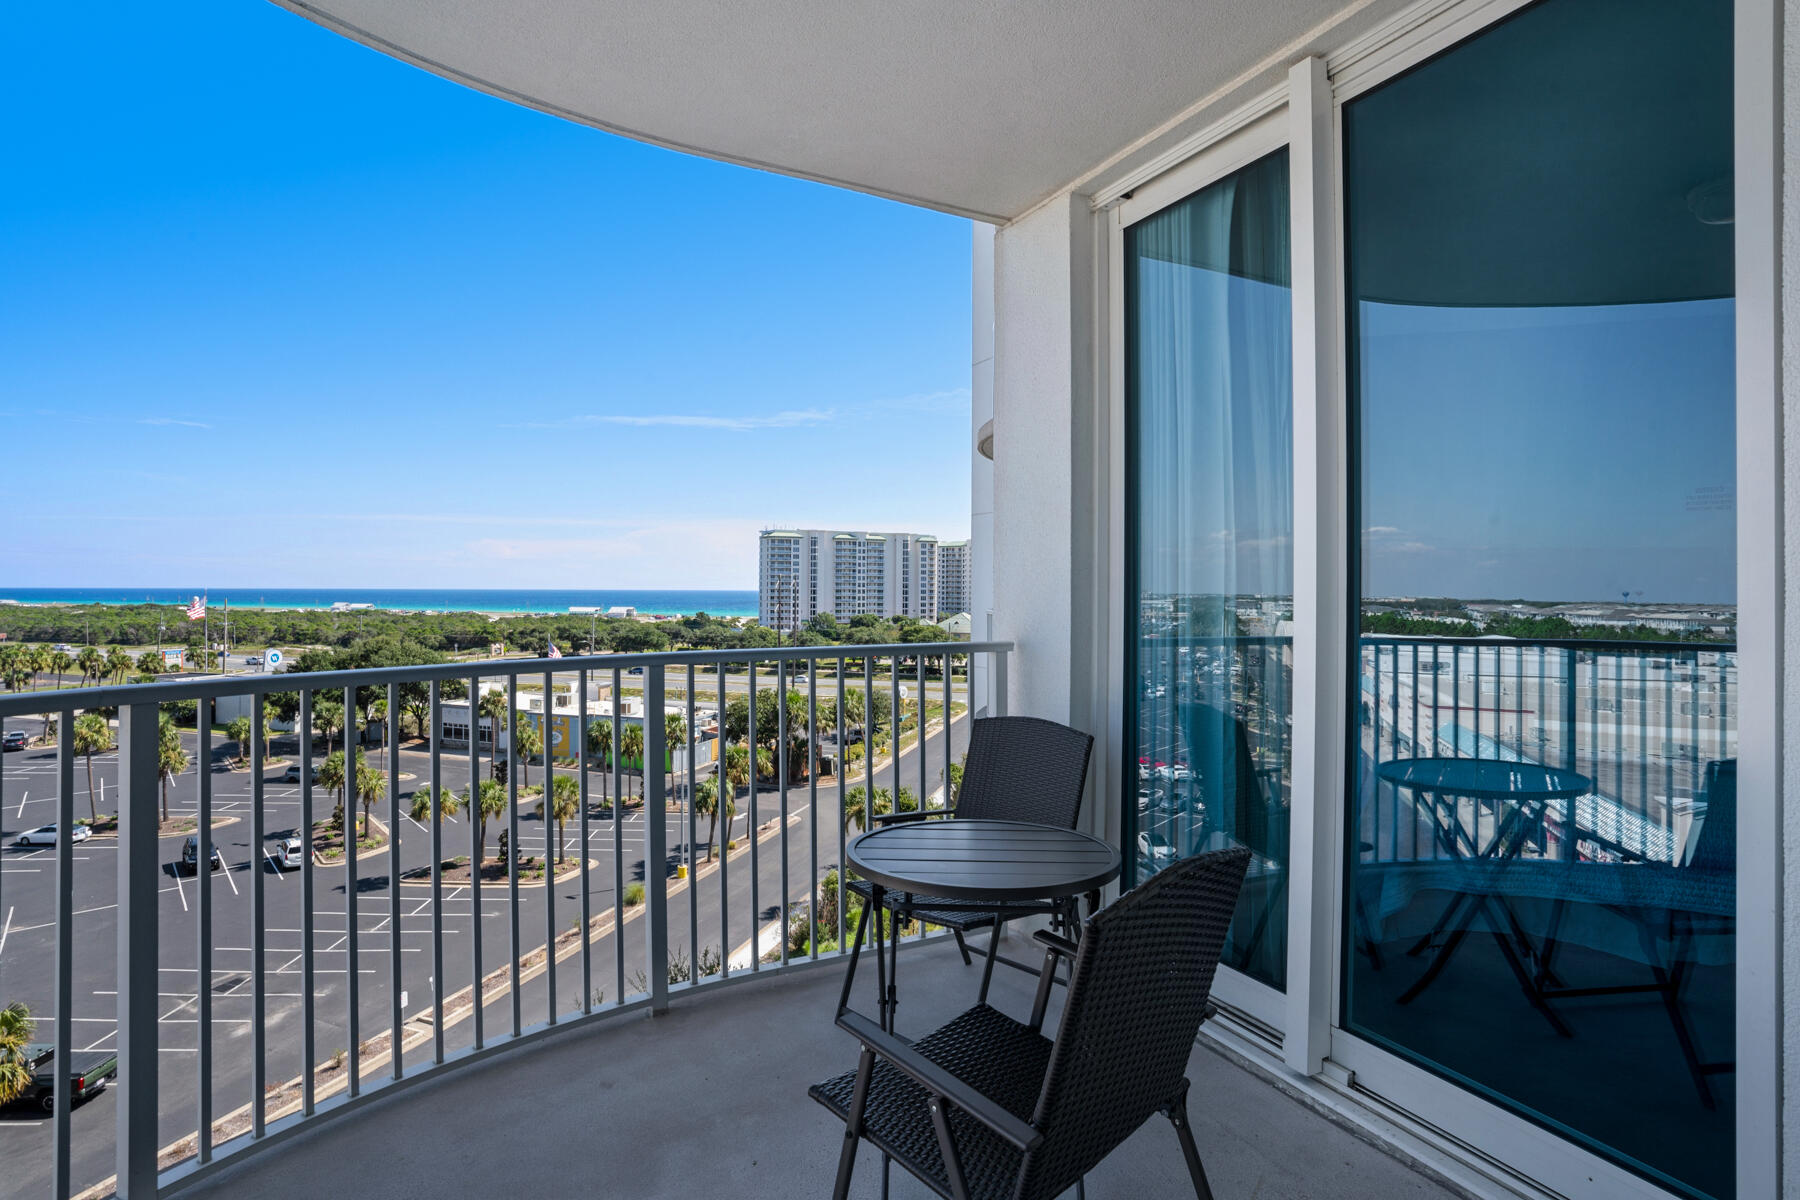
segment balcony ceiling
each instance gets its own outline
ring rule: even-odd
[[[1213,94],[1274,81],[1321,23],[1339,14],[1335,39],[1399,7],[1399,0],[1258,0],[1116,0],[1108,4],[1001,3],[996,0],[908,0],[904,3],[691,0],[633,3],[561,0],[277,0],[294,11],[365,44],[481,90],[639,140],[992,221],[1008,221],[1102,166],[1109,157]]]

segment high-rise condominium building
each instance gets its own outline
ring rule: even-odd
[[[938,560],[938,590],[937,601],[940,614],[949,615],[973,612],[971,544],[968,540],[939,542],[937,550]]]
[[[846,619],[856,615],[907,616],[934,621],[945,610],[941,597],[940,546],[935,536],[911,533],[827,530],[767,530],[759,536],[759,621],[770,628],[793,629],[820,612]],[[962,545],[965,562],[957,578],[966,602],[967,590],[966,541]]]

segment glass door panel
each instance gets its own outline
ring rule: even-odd
[[[1732,1194],[1736,731],[1731,5],[1723,0],[1546,0],[1343,107],[1356,637],[1353,682],[1342,995],[1343,1026],[1681,1192],[1718,1197]]]
[[[1281,149],[1227,176],[1125,230],[1127,450],[1128,778],[1125,830],[1132,878],[1141,880],[1172,861],[1219,847],[1245,844],[1254,854],[1223,962],[1275,988],[1285,987],[1286,966],[1292,587],[1292,370],[1287,152]]]

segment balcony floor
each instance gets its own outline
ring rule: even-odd
[[[829,1195],[843,1126],[804,1094],[810,1083],[855,1066],[855,1042],[832,1025],[842,968],[824,967],[677,998],[664,1018],[633,1016],[577,1030],[434,1080],[315,1129],[199,1184],[184,1196],[311,1200],[324,1185],[397,1199],[458,1197],[788,1197]],[[1337,1200],[1439,1200],[1456,1194],[1325,1119],[1203,1044],[1190,1057],[1191,1120],[1214,1189],[1220,1200],[1326,1198]],[[1191,1197],[1174,1131],[1160,1118],[1152,1120],[1087,1178],[1089,1197]],[[920,1035],[973,1001],[979,978],[947,944],[902,953],[900,1030]],[[998,967],[992,1003],[1018,1016],[1029,1012],[1033,979]],[[864,1147],[851,1194],[879,1196],[879,1155]],[[892,1193],[897,1200],[931,1194],[896,1169]],[[873,1004],[873,970],[859,974],[858,1005]]]

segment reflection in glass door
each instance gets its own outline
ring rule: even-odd
[[[1731,6],[1726,0],[1547,0],[1343,107],[1357,637],[1353,681],[1344,939],[1343,1027],[1681,1192],[1716,1197],[1732,1194],[1736,800],[1736,648]]]
[[[1254,856],[1222,961],[1271,986],[1285,987],[1286,963],[1292,590],[1292,370],[1287,153],[1284,149],[1251,164],[1125,230],[1128,559],[1128,708],[1131,745],[1126,832],[1137,880],[1180,858],[1229,845],[1248,845]]]

